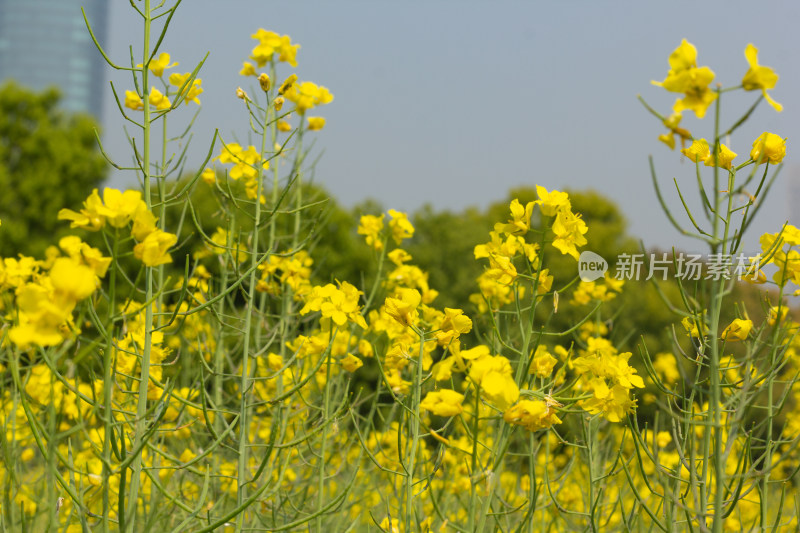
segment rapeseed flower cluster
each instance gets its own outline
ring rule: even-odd
[[[637,375],[637,370],[628,364],[631,353],[619,353],[607,339],[598,337],[588,338],[586,348],[578,351],[578,357],[571,361],[571,366],[580,377],[580,385],[582,389],[591,394],[590,398],[578,403],[591,414],[600,414],[611,422],[619,422],[635,409],[636,401],[629,395],[634,388],[644,388],[645,384],[641,376]]]
[[[73,322],[73,312],[79,302],[88,298],[97,290],[100,278],[105,277],[112,258],[102,256],[100,251],[91,247],[76,237],[64,237],[59,244],[60,250],[54,249],[50,255],[49,265],[39,264],[34,267],[34,263],[24,258],[14,264],[6,260],[1,270],[5,279],[3,285],[7,287],[15,286],[15,303],[17,310],[17,324],[8,332],[10,341],[24,349],[32,345],[43,347],[56,345],[80,332]],[[30,268],[19,269],[20,263],[30,265]]]
[[[203,93],[202,80],[192,76],[191,72],[181,73],[171,73],[168,79],[168,84],[174,87],[174,91],[168,89],[166,94],[152,85],[148,94],[148,104],[157,111],[166,111],[172,108],[173,104],[169,97],[171,96],[177,99],[176,107],[181,100],[186,103],[193,102],[200,106],[199,95]],[[178,65],[178,62],[170,63],[170,55],[164,52],[160,54],[158,58],[153,60],[149,64],[149,69],[157,78],[162,78],[165,70]],[[140,94],[135,91],[125,90],[124,106],[135,111],[144,111],[144,103]],[[138,64],[137,68],[143,68],[143,64]]]
[[[669,57],[669,63],[670,69],[665,79],[661,82],[653,81],[653,84],[672,92],[684,94],[683,98],[677,99],[673,107],[675,114],[687,109],[693,111],[698,118],[704,118],[707,109],[718,97],[717,93],[708,88],[715,76],[714,72],[707,66],[697,67],[697,49],[690,43],[685,38],[677,49],[673,51]]]
[[[262,156],[256,148],[250,144],[246,149],[237,143],[228,143],[223,146],[220,154],[217,159],[220,163],[233,165],[228,173],[228,177],[235,181],[243,179],[246,194],[248,199],[255,200],[258,195],[259,180],[263,170],[267,170],[270,166],[269,161],[262,161]],[[261,204],[266,204],[266,198],[264,194],[260,195],[259,200]]]
[[[800,244],[800,229],[787,223],[781,231],[773,234],[765,233],[760,237],[761,251],[759,267],[774,265],[776,269],[771,278],[778,287],[783,287],[790,282],[796,286],[800,287]],[[800,288],[794,291],[795,296],[800,294]]]
[[[305,298],[305,304],[299,314],[304,314],[314,311],[319,311],[324,319],[328,319],[337,327],[343,327],[349,321],[365,329],[367,325],[360,311],[359,298],[362,293],[352,285],[346,282],[340,282],[337,286],[333,284],[328,284],[324,286],[314,286]]]
[[[58,212],[58,220],[70,220],[72,228],[82,228],[91,231],[99,231],[107,225],[118,230],[131,224],[131,234],[137,242],[133,250],[134,256],[147,266],[154,267],[173,261],[168,250],[177,243],[177,236],[164,231],[156,226],[157,219],[141,197],[141,192],[129,190],[123,192],[116,189],[106,188],[101,199],[96,188],[84,203],[84,208],[77,212],[65,208]]]
[[[259,28],[256,33],[252,34],[251,37],[259,42],[253,49],[251,53],[251,59],[255,61],[258,67],[261,68],[274,59],[277,53],[277,61],[287,63],[293,67],[297,67],[296,55],[301,45],[291,43],[291,38],[287,35],[280,35],[274,32]],[[246,63],[244,68],[248,68]]]
[[[681,528],[684,521],[734,531],[771,527],[797,530],[797,516],[778,507],[799,463],[800,423],[780,407],[799,404],[800,329],[785,301],[768,296],[761,320],[746,306],[734,310],[706,308],[701,290],[684,299],[686,338],[673,335],[675,349],[650,356],[645,342],[636,358],[617,342],[626,332],[624,283],[609,276],[587,283],[560,271],[587,246],[588,227],[565,192],[537,187],[535,201],[510,201],[508,212],[472,254],[484,265],[467,308],[444,307],[429,273],[411,256],[415,227],[407,213],[395,210],[360,217],[357,231],[376,263],[363,286],[321,275],[308,206],[299,187],[306,151],[281,145],[276,138],[292,129],[284,105],[303,119],[297,132],[320,130],[326,121],[307,112],[332,100],[329,90],[291,75],[279,84],[274,71],[280,61],[295,67],[298,46],[287,36],[260,29],[253,36],[257,43],[241,72],[259,83],[253,98],[237,90],[271,150],[225,143],[217,159],[242,188],[217,186],[217,169],[206,168],[198,176],[219,201],[220,226],[193,219],[199,238],[184,270],[143,269],[146,288],[127,271],[129,255],[150,268],[168,264],[178,236],[167,232],[139,191],[94,190],[79,210],[58,213],[74,227],[102,233],[109,250],[105,253],[76,236],[62,237],[42,261],[22,256],[0,260],[0,304],[4,310],[0,394],[0,484],[4,488],[0,524],[34,530],[138,529],[381,529],[385,531],[520,530],[531,525],[553,531]],[[669,132],[660,139],[674,148],[678,137],[689,160],[723,168],[731,181],[743,166],[783,162],[786,140],[767,131],[754,141],[749,162],[734,166],[735,154],[718,140],[696,139],[678,124],[686,108],[701,117],[719,93],[709,87],[714,72],[697,65],[695,48],[686,41],[670,57],[670,72],[660,86],[681,95],[668,118],[659,117]],[[759,268],[774,269],[772,281],[781,295],[791,282],[800,287],[800,230],[787,224],[779,233],[762,235]],[[202,86],[192,73],[164,73],[177,65],[163,52],[147,63],[151,73],[164,81],[165,93],[151,89],[148,105],[167,114],[181,101],[199,103]],[[778,76],[758,63],[753,45],[745,52],[750,67],[740,87],[769,97]],[[279,205],[292,195],[263,191],[265,169],[298,191],[295,203],[285,210]],[[131,90],[124,105],[144,110],[142,98]],[[289,176],[280,174],[286,154],[296,156]],[[176,202],[165,192],[163,216]],[[723,493],[724,518],[712,499]],[[653,409],[664,410],[666,417],[650,417]]]

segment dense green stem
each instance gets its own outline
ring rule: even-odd
[[[109,517],[110,505],[111,449],[111,440],[115,438],[113,430],[113,407],[112,403],[113,383],[113,361],[112,357],[113,347],[114,323],[113,319],[116,308],[116,291],[118,260],[119,230],[115,229],[109,279],[109,315],[110,319],[106,327],[106,341],[103,353],[103,369],[104,373],[103,390],[103,416],[104,428],[102,481],[103,479],[103,500],[102,527],[103,533],[109,533],[110,529]]]
[[[423,331],[414,329],[419,338],[420,345],[415,370],[412,387],[412,398],[410,427],[411,433],[410,437],[411,443],[410,455],[406,461],[408,465],[406,474],[405,485],[405,527],[403,531],[412,531],[411,527],[414,513],[413,497],[414,475],[416,468],[416,457],[420,439],[420,402],[423,373],[423,367],[425,336]]]
[[[254,223],[252,235],[251,268],[249,279],[245,317],[240,388],[241,399],[240,408],[240,428],[238,454],[238,467],[237,478],[238,482],[237,499],[237,506],[243,506],[247,498],[247,483],[251,481],[248,475],[248,447],[249,417],[251,409],[249,400],[252,393],[251,389],[251,369],[250,365],[251,355],[250,351],[253,333],[253,316],[255,312],[256,280],[256,273],[259,257],[259,244],[261,217],[261,200],[263,188],[263,167],[260,161],[257,165],[257,180],[256,197],[254,201]],[[267,127],[269,119],[269,112],[265,111],[262,127],[261,152],[262,158],[266,149]],[[244,513],[237,515],[236,524],[236,533],[240,533],[243,527]]]
[[[720,380],[719,324],[724,290],[724,280],[714,279],[711,286],[711,311],[709,333],[711,347],[710,372],[710,412],[714,438],[712,456],[708,459],[712,460],[714,471],[714,494],[712,533],[721,533],[724,521],[722,514],[726,476],[722,451],[722,442],[724,434],[722,424],[720,403],[722,395]],[[714,213],[712,253],[717,253],[720,249],[725,250],[726,246],[725,239],[719,240],[720,187],[719,182],[719,167],[714,165]],[[714,139],[714,152],[715,162],[719,149],[720,96],[719,92],[715,104]],[[730,221],[730,215],[725,220],[725,235]],[[733,193],[729,190],[727,194],[730,200]]]
[[[147,393],[150,377],[150,359],[152,344],[153,320],[153,304],[147,304],[145,311],[145,332],[138,391],[138,396],[133,447],[137,455],[131,465],[132,472],[126,512],[127,532],[132,533],[137,530],[135,525],[142,467],[142,452],[144,448],[141,444],[147,430],[145,417],[147,410]],[[152,206],[150,172],[150,157],[151,129],[149,96],[150,92],[149,85],[150,35],[152,21],[150,0],[144,0],[143,12],[144,18],[144,38],[143,47],[142,86],[144,107],[143,128],[143,141],[141,167],[143,174],[144,197],[148,211]],[[153,302],[153,268],[145,266],[145,302]],[[125,468],[120,475],[125,477]]]
[[[333,343],[338,332],[338,327],[331,332],[328,346],[322,356],[325,358],[326,374],[326,378],[323,395],[322,426],[322,436],[320,448],[319,463],[317,485],[317,503],[316,532],[321,533],[324,529],[323,516],[323,512],[325,508],[325,499],[324,495],[325,483],[325,468],[327,449],[327,444],[329,433],[329,426],[328,421],[330,417],[331,388],[331,371]]]

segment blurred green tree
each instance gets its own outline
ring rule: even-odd
[[[97,124],[90,115],[66,113],[59,108],[60,95],[57,89],[49,89],[42,92],[31,92],[12,83],[8,83],[0,87],[0,192],[0,218],[2,225],[0,232],[0,255],[6,257],[22,254],[40,257],[47,246],[57,244],[57,238],[69,232],[69,224],[57,220],[58,211],[65,206],[77,210],[85,199],[107,176],[108,166],[98,147],[94,132]]]

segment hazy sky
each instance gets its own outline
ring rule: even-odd
[[[255,43],[249,36],[260,27],[288,35],[300,45],[298,76],[329,87],[336,100],[314,113],[327,117],[327,127],[315,135],[317,152],[325,150],[315,176],[347,207],[371,197],[392,208],[413,211],[426,203],[455,211],[470,205],[485,206],[504,197],[511,187],[538,184],[551,188],[596,189],[617,201],[625,212],[633,233],[650,245],[673,246],[702,251],[704,247],[679,238],[658,206],[649,175],[647,156],[653,154],[666,194],[676,206],[673,177],[696,197],[694,167],[656,139],[665,130],[635,99],[639,92],[660,111],[668,114],[676,96],[650,84],[667,76],[667,56],[685,37],[698,47],[698,64],[710,66],[724,86],[738,85],[748,66],[742,52],[750,41],[760,48],[760,63],[774,68],[781,78],[771,95],[786,107],[780,115],[763,103],[748,126],[732,137],[730,147],[746,161],[754,138],[767,129],[787,138],[787,166],[748,241],[755,245],[759,233],[776,230],[791,215],[788,178],[800,179],[800,159],[795,159],[794,140],[800,138],[800,71],[797,57],[800,5],[796,2],[693,1],[645,2],[396,2],[372,1],[300,2],[185,0],[178,10],[162,49],[182,63],[176,70],[189,71],[208,51],[212,52],[200,75],[203,81],[202,111],[196,123],[189,167],[199,167],[214,129],[247,140],[247,113],[233,92],[252,83],[237,74]],[[141,24],[128,2],[116,1],[112,6],[109,53],[124,64],[130,42],[140,54]],[[110,96],[105,101],[105,141],[110,152],[123,163],[129,152],[118,114]],[[722,125],[729,125],[756,99],[756,93],[725,97]],[[713,112],[702,122],[686,111],[683,124],[699,137],[713,137]],[[108,70],[120,92],[133,86],[128,76]],[[181,112],[170,119],[176,133],[190,115]],[[114,175],[115,184],[133,183],[134,178]],[[279,78],[293,71],[286,65]]]

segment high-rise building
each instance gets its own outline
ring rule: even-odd
[[[0,81],[13,80],[20,85],[35,90],[41,90],[55,85],[62,93],[62,108],[71,111],[83,111],[91,113],[100,121],[102,108],[102,95],[105,90],[105,62],[93,43],[84,21],[81,10],[83,6],[96,38],[102,46],[106,41],[110,0],[0,0]]]

